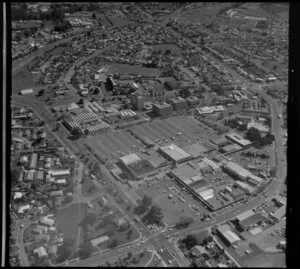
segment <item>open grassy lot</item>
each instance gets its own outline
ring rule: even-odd
[[[88,197],[93,195],[98,192],[98,190],[93,182],[93,180],[89,177],[85,177],[84,181],[82,185],[82,194],[84,197]]]
[[[193,217],[197,221],[199,221],[202,215],[202,209],[198,212],[188,205],[196,204],[199,207],[199,203],[195,201],[189,193],[187,193],[180,189],[178,185],[170,179],[167,179],[158,183],[153,183],[153,185],[149,187],[143,187],[136,191],[142,197],[146,195],[151,197],[153,202],[162,208],[162,210],[164,217],[163,221],[170,225],[174,225],[178,222],[179,218],[184,216],[189,217]],[[177,195],[173,192],[168,189],[168,187],[176,188],[179,192],[180,196],[184,198],[186,202],[182,202],[179,198],[179,195]],[[173,198],[167,198],[171,194]],[[199,215],[196,214],[199,213]]]
[[[33,87],[37,85],[33,82],[31,74],[27,67],[28,66],[26,66],[21,69],[20,70],[17,74],[12,77],[12,93],[14,94],[18,94],[20,91],[21,90]]]
[[[58,213],[58,228],[63,232],[64,238],[72,238],[77,241],[77,236],[79,224],[85,217],[87,213],[87,206],[84,202],[80,204],[73,204],[64,208],[59,210]]]
[[[159,76],[160,72],[158,69],[154,68],[148,68],[137,65],[121,64],[114,64],[109,68],[109,72],[114,73],[125,74],[140,75],[153,77],[151,76]]]

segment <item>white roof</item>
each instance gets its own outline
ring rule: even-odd
[[[70,170],[68,169],[64,169],[66,170],[55,170],[49,171],[52,176],[68,175],[70,174]]]
[[[259,177],[255,175],[252,174],[248,176],[248,178],[253,180],[259,183],[262,181],[262,178]]]
[[[17,199],[22,197],[23,193],[19,192],[15,192],[14,199]]]
[[[36,255],[37,253],[39,257],[46,256],[48,255],[44,247],[42,246],[38,248],[33,250],[33,251]]]
[[[186,152],[182,149],[176,145],[175,144],[171,144],[169,145],[165,145],[167,146],[160,147],[160,151],[161,150],[171,158],[175,161],[178,161],[184,159],[189,158],[191,155]]]
[[[26,210],[29,210],[30,209],[30,205],[28,203],[27,205],[23,205],[18,208],[18,213],[22,213]]]
[[[134,163],[135,163],[142,160],[137,154],[133,153],[134,154],[131,154],[124,156],[120,158],[122,162],[126,165],[128,165]]]
[[[95,247],[104,242],[108,241],[109,239],[109,238],[106,234],[105,236],[101,236],[90,241],[93,246]]]
[[[205,158],[204,157],[203,162],[208,165],[213,169],[215,170],[219,169],[219,167],[216,163],[209,159]]]
[[[205,200],[207,200],[214,197],[214,190],[211,188],[208,189],[200,192],[199,191],[199,195]]]

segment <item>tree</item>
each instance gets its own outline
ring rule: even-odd
[[[92,15],[92,19],[96,19],[96,14],[94,12]]]
[[[95,95],[100,93],[100,92],[99,88],[95,88],[94,93]]]
[[[188,227],[193,221],[193,218],[191,217],[182,216],[184,217],[180,217],[179,221],[175,224],[175,228],[179,229]]]
[[[245,136],[246,136],[246,138],[252,142],[257,141],[259,141],[261,139],[261,135],[259,130],[253,127],[252,127],[248,129]]]
[[[113,239],[115,240],[112,240],[110,244],[109,243],[108,248],[114,248],[119,245],[117,244],[119,243],[117,239]]]
[[[78,251],[78,255],[80,259],[85,259],[87,258],[93,253],[94,249],[94,248],[90,242],[83,244],[80,246],[80,250]]]
[[[16,183],[18,180],[20,176],[22,169],[19,167],[13,166],[13,168],[12,166],[10,170],[11,176],[11,181],[12,183]]]
[[[161,208],[155,205],[153,205],[149,211],[142,219],[143,222],[151,224],[161,224],[161,219],[162,221],[163,215],[161,209]]]
[[[25,29],[24,32],[24,37],[29,38],[27,37],[31,36],[31,34],[32,34],[30,29]]]
[[[43,89],[39,90],[39,91],[37,95],[38,96],[43,96],[45,92],[44,89]]]
[[[187,237],[183,239],[182,242],[188,250],[189,250],[195,246],[196,244],[197,246],[197,241],[194,235],[189,234],[186,236]]]
[[[81,131],[80,128],[75,128],[71,131],[71,135],[72,134],[74,139],[78,139],[81,135]]]

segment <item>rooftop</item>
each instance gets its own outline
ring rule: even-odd
[[[175,144],[171,144],[169,145],[165,145],[167,146],[160,147],[160,150],[170,157],[172,159],[177,162],[178,161],[191,157],[191,155],[176,145]]]
[[[128,155],[127,155],[120,158],[121,161],[126,165],[132,164],[138,162],[142,160],[137,154],[133,153]]]

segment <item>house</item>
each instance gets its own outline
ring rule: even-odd
[[[50,219],[46,216],[45,216],[41,218],[40,221],[41,224],[44,224],[48,226],[53,226],[55,222],[54,220]]]
[[[18,208],[18,212],[19,214],[23,214],[25,210],[26,212],[28,210],[32,207],[28,204],[24,205],[23,205]]]
[[[39,257],[37,258],[47,257],[48,255],[44,247],[42,246],[38,248],[33,250],[33,253],[37,255]]]
[[[199,245],[195,245],[197,246],[194,246],[191,250],[192,255],[196,257],[198,257],[202,255],[203,254],[207,254],[208,256],[208,253],[206,249],[205,248],[205,247]]]

